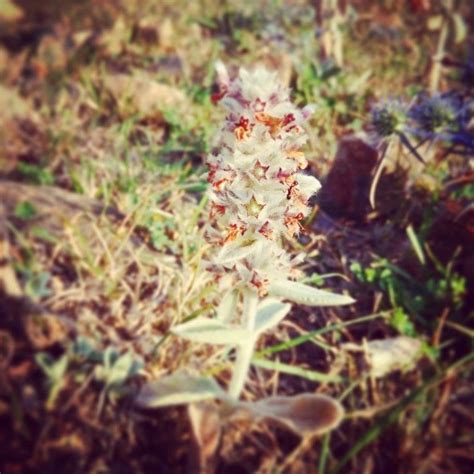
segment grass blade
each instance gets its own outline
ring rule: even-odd
[[[266,359],[253,357],[252,362],[253,365],[266,369],[273,370],[291,375],[295,375],[306,379],[312,381],[327,383],[330,382],[340,382],[343,380],[341,377],[329,374],[326,374],[279,362],[275,361],[271,361]]]
[[[381,312],[366,316],[365,316],[346,322],[332,325],[324,328],[309,332],[303,335],[282,343],[276,344],[256,353],[256,357],[262,357],[270,354],[275,353],[295,347],[312,339],[314,336],[323,334],[364,322],[369,321],[378,317],[385,317],[388,312]]]
[[[398,420],[399,416],[405,408],[413,402],[427,390],[444,379],[447,374],[457,369],[474,358],[474,353],[469,355],[458,361],[452,366],[447,369],[442,375],[435,376],[413,391],[406,397],[399,402],[396,406],[391,409],[389,413],[380,419],[378,423],[369,428],[341,459],[331,474],[338,474],[344,466],[357,454],[364,448],[377,438],[385,429]]]

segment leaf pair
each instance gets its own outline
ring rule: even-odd
[[[214,319],[206,317],[199,317],[177,326],[172,329],[173,333],[191,341],[195,342],[228,345],[247,345],[257,337],[264,331],[276,325],[284,318],[291,308],[291,306],[272,298],[265,298],[258,306],[255,321],[255,326],[253,331],[247,329],[240,326],[235,326],[225,322],[230,318]]]
[[[336,427],[342,419],[344,412],[342,406],[335,400],[328,396],[316,394],[303,394],[292,397],[279,396],[271,397],[254,402],[242,402],[232,398],[222,390],[218,384],[211,378],[190,375],[183,373],[178,373],[144,385],[135,403],[142,408],[154,408],[180,404],[188,404],[188,414],[193,434],[192,461],[195,472],[210,472],[209,466],[214,458],[219,446],[223,429],[227,423],[237,420],[252,422],[263,420],[277,424],[300,436],[322,434]],[[220,400],[220,405],[209,401],[213,399]]]
[[[135,401],[138,406],[145,408],[155,408],[183,404],[202,402],[206,400],[217,399],[224,404],[226,416],[231,416],[257,419],[269,419],[283,425],[297,434],[318,433],[327,431],[335,427],[343,417],[343,408],[337,401],[327,396],[315,394],[304,394],[293,397],[278,396],[266,398],[253,403],[235,400],[229,397],[213,378],[189,375],[181,372],[163,378],[157,381],[148,383],[143,387]]]
[[[127,352],[119,356],[112,347],[108,347],[103,354],[103,365],[96,366],[95,371],[95,378],[103,382],[107,388],[116,387],[122,385],[128,377],[136,373],[141,367],[141,362],[137,361],[132,352]]]
[[[218,310],[218,319],[213,319],[205,317],[200,317],[172,328],[173,333],[187,339],[195,342],[228,345],[244,345],[254,340],[264,331],[275,326],[287,315],[291,308],[290,304],[283,303],[278,299],[269,297],[259,303],[255,320],[254,330],[250,331],[242,326],[235,326],[230,324],[237,307],[237,296],[236,292],[231,292],[223,298]],[[269,287],[270,296],[287,299],[297,303],[312,306],[335,306],[351,304],[355,301],[347,295],[336,294],[322,290],[300,283],[288,280],[274,280]]]

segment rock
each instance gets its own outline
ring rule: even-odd
[[[342,217],[359,220],[364,218],[369,207],[369,192],[373,174],[378,158],[378,152],[372,147],[359,138],[355,137],[347,137],[340,142],[335,159],[321,189],[317,195],[317,201],[322,210],[332,217]]]
[[[65,228],[73,222],[85,232],[89,238],[93,238],[94,234],[93,230],[89,229],[93,218],[104,214],[118,222],[124,217],[118,211],[112,208],[108,208],[96,200],[52,186],[37,186],[4,180],[0,180],[0,194],[3,204],[0,210],[0,220],[14,220],[19,228],[26,228],[33,225],[42,227],[55,237],[62,240],[65,236]],[[21,202],[28,202],[33,206],[34,214],[31,219],[18,219],[15,215],[15,211]]]
[[[46,138],[37,125],[40,121],[39,118],[28,101],[22,98],[15,89],[0,85],[0,176],[6,176],[16,168],[18,161],[23,160],[30,162],[35,162],[37,157],[44,153],[47,146]]]
[[[421,355],[421,341],[415,338],[404,336],[399,336],[392,338],[368,341],[360,345],[352,343],[348,343],[342,344],[341,349],[346,352],[363,353],[367,359],[370,376],[376,378],[381,378],[395,371],[412,369]]]
[[[174,87],[156,82],[151,74],[141,72],[134,75],[120,74],[107,75],[104,79],[105,88],[109,91],[115,100],[120,114],[125,117],[137,114],[143,119],[151,119],[157,121],[164,121],[163,113],[167,110],[180,111],[184,113],[189,104],[187,97],[182,91]]]

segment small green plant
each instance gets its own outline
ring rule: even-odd
[[[63,354],[60,358],[56,359],[46,352],[38,352],[35,358],[37,363],[43,371],[47,377],[49,388],[49,394],[45,407],[52,408],[60,392],[66,383],[66,373],[69,363],[69,357],[67,353]]]
[[[16,217],[22,220],[28,220],[33,218],[37,215],[37,211],[33,204],[31,202],[27,201],[21,201],[15,208],[14,213],[15,217]]]
[[[452,270],[452,265],[443,266],[433,255],[428,252],[430,259],[435,259],[434,269],[437,271],[433,277],[431,265],[426,274],[427,276],[417,280],[399,267],[393,264],[386,259],[378,259],[365,268],[358,262],[352,262],[351,270],[359,281],[365,285],[374,287],[382,291],[386,296],[393,310],[391,321],[392,326],[402,334],[412,336],[416,334],[415,321],[425,327],[431,327],[431,316],[437,311],[441,312],[444,306],[449,306],[456,310],[460,309],[463,305],[466,292],[466,279],[458,273]]]
[[[54,183],[54,177],[50,171],[39,165],[32,164],[21,162],[18,165],[18,170],[21,174],[23,178],[35,184],[44,185],[50,185]]]

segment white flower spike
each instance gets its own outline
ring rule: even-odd
[[[211,266],[224,286],[248,287],[258,291],[260,296],[266,295],[272,279],[285,280],[291,276],[292,265],[289,257],[280,245],[281,235],[295,236],[301,229],[300,221],[309,214],[308,200],[321,186],[315,177],[300,173],[308,164],[300,149],[308,139],[302,125],[310,115],[311,108],[300,110],[290,102],[288,89],[280,84],[276,74],[260,67],[252,71],[241,69],[237,78],[230,80],[224,65],[220,61],[216,67],[221,90],[212,97],[229,112],[214,142],[214,150],[208,158],[211,210],[211,226],[220,230],[219,234],[213,233],[213,241],[222,247]]]
[[[255,404],[239,402],[249,369],[257,340],[263,332],[279,324],[291,309],[291,305],[280,300],[285,299],[312,306],[334,306],[354,303],[350,296],[334,294],[289,280],[301,257],[292,258],[280,245],[282,235],[295,236],[301,229],[300,221],[309,214],[308,199],[321,188],[318,179],[300,172],[308,166],[301,149],[307,138],[302,125],[311,115],[312,108],[297,109],[290,101],[288,89],[279,84],[276,74],[261,68],[250,71],[242,69],[236,79],[231,80],[225,67],[220,61],[216,66],[220,91],[212,96],[229,112],[214,142],[214,150],[207,159],[210,203],[210,216],[207,232],[209,241],[219,247],[209,266],[223,290],[223,298],[217,309],[217,318],[201,316],[171,328],[174,334],[194,342],[235,346],[236,354],[232,376],[226,394],[212,380],[202,377],[186,377],[176,374],[145,387],[139,400],[144,406],[163,406],[167,404],[188,403],[217,398],[226,404],[225,412],[231,413],[228,407],[275,421],[299,433],[304,431],[322,433],[335,427],[342,420],[343,410],[337,401],[320,395],[306,394],[295,397],[273,397]],[[200,413],[193,412],[196,420],[200,421]]]

